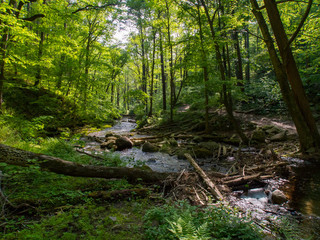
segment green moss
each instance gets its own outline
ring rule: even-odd
[[[37,223],[31,224],[19,232],[10,233],[3,236],[4,239],[59,239],[104,239],[127,240],[129,235],[131,239],[143,239],[143,232],[142,219],[145,212],[150,206],[150,202],[143,200],[131,202],[124,202],[120,204],[103,206],[100,205],[90,204],[76,206],[68,211],[58,211],[52,216],[45,216],[42,220]]]

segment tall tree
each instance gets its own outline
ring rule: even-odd
[[[264,6],[260,7],[256,0],[250,0],[253,13],[256,18],[268,49],[268,50],[273,67],[282,92],[283,98],[288,108],[288,110],[295,124],[299,136],[301,151],[306,152],[309,148],[319,149],[320,145],[320,136],[307,99],[300,75],[292,52],[291,45],[299,33],[310,11],[312,4],[312,0],[309,0],[308,4],[299,24],[289,39],[281,19],[277,3],[273,0],[264,0]],[[261,11],[265,8],[266,9],[268,17],[277,45],[280,54],[281,60],[278,55],[274,42],[265,18]]]
[[[220,76],[223,82],[222,91],[223,102],[227,112],[229,118],[238,134],[242,141],[246,144],[248,143],[248,139],[243,132],[239,123],[235,117],[234,118],[233,109],[233,102],[230,89],[227,88],[227,82],[225,67],[223,61],[223,57],[221,53],[221,50],[219,42],[216,35],[216,31],[214,26],[214,22],[217,11],[219,11],[223,6],[221,5],[216,8],[212,15],[207,3],[205,0],[200,0],[202,6],[206,15],[210,30],[213,43],[215,51],[216,58],[218,65],[219,73],[220,71]]]

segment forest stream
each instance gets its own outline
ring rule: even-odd
[[[319,169],[312,166],[299,159],[285,158],[281,159],[289,161],[291,166],[295,173],[289,180],[282,178],[264,180],[265,185],[261,185],[251,189],[246,192],[240,191],[233,191],[228,197],[228,201],[232,204],[242,209],[245,213],[250,214],[258,221],[265,221],[282,216],[291,216],[304,219],[302,222],[308,221],[305,224],[309,226],[316,222],[320,222],[320,173]],[[180,159],[175,155],[169,155],[168,153],[158,152],[151,153],[142,151],[140,147],[133,147],[133,148],[115,152],[115,154],[119,154],[121,159],[126,162],[129,167],[145,164],[154,171],[163,172],[180,172],[184,170],[192,171],[192,168],[187,160]],[[96,138],[104,138],[106,134],[111,132],[116,135],[126,135],[130,138],[145,137],[151,137],[144,135],[138,135],[134,130],[137,125],[134,120],[129,117],[125,117],[115,125],[102,131],[91,133],[83,139],[86,143],[84,150],[92,152],[101,153],[100,145],[101,144],[91,139]],[[233,159],[226,158],[225,162],[212,162],[212,159],[196,159],[203,170],[209,170],[213,168],[222,173],[227,173],[230,165],[227,164]],[[289,200],[286,204],[279,205],[270,203],[270,193],[276,189],[281,189],[285,194]],[[242,148],[241,152],[252,153],[259,151],[254,148]]]

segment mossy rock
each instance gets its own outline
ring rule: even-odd
[[[288,140],[287,139],[287,132],[285,131],[283,131],[279,133],[274,135],[270,138],[270,141],[275,142],[279,142]]]
[[[142,147],[142,151],[145,152],[158,152],[159,150],[159,148],[158,147],[154,145],[149,142],[145,142]]]
[[[258,142],[264,143],[266,138],[266,134],[265,133],[262,129],[258,128],[259,129],[254,130],[251,137],[251,140]]]
[[[276,127],[272,125],[264,125],[266,126],[262,126],[261,129],[268,135],[274,135],[279,133],[283,131],[281,129]]]

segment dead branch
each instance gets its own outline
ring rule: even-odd
[[[259,174],[256,174],[248,176],[237,178],[233,180],[225,181],[224,180],[224,184],[230,187],[231,186],[237,186],[245,184],[249,181],[256,179],[258,179],[260,177],[261,173],[257,173]]]
[[[224,200],[224,198],[223,196],[212,181],[211,181],[205,173],[198,165],[191,156],[190,154],[186,153],[184,155],[190,163],[195,169],[196,171],[199,175],[204,181],[209,188],[210,191],[213,196],[219,200]]]

